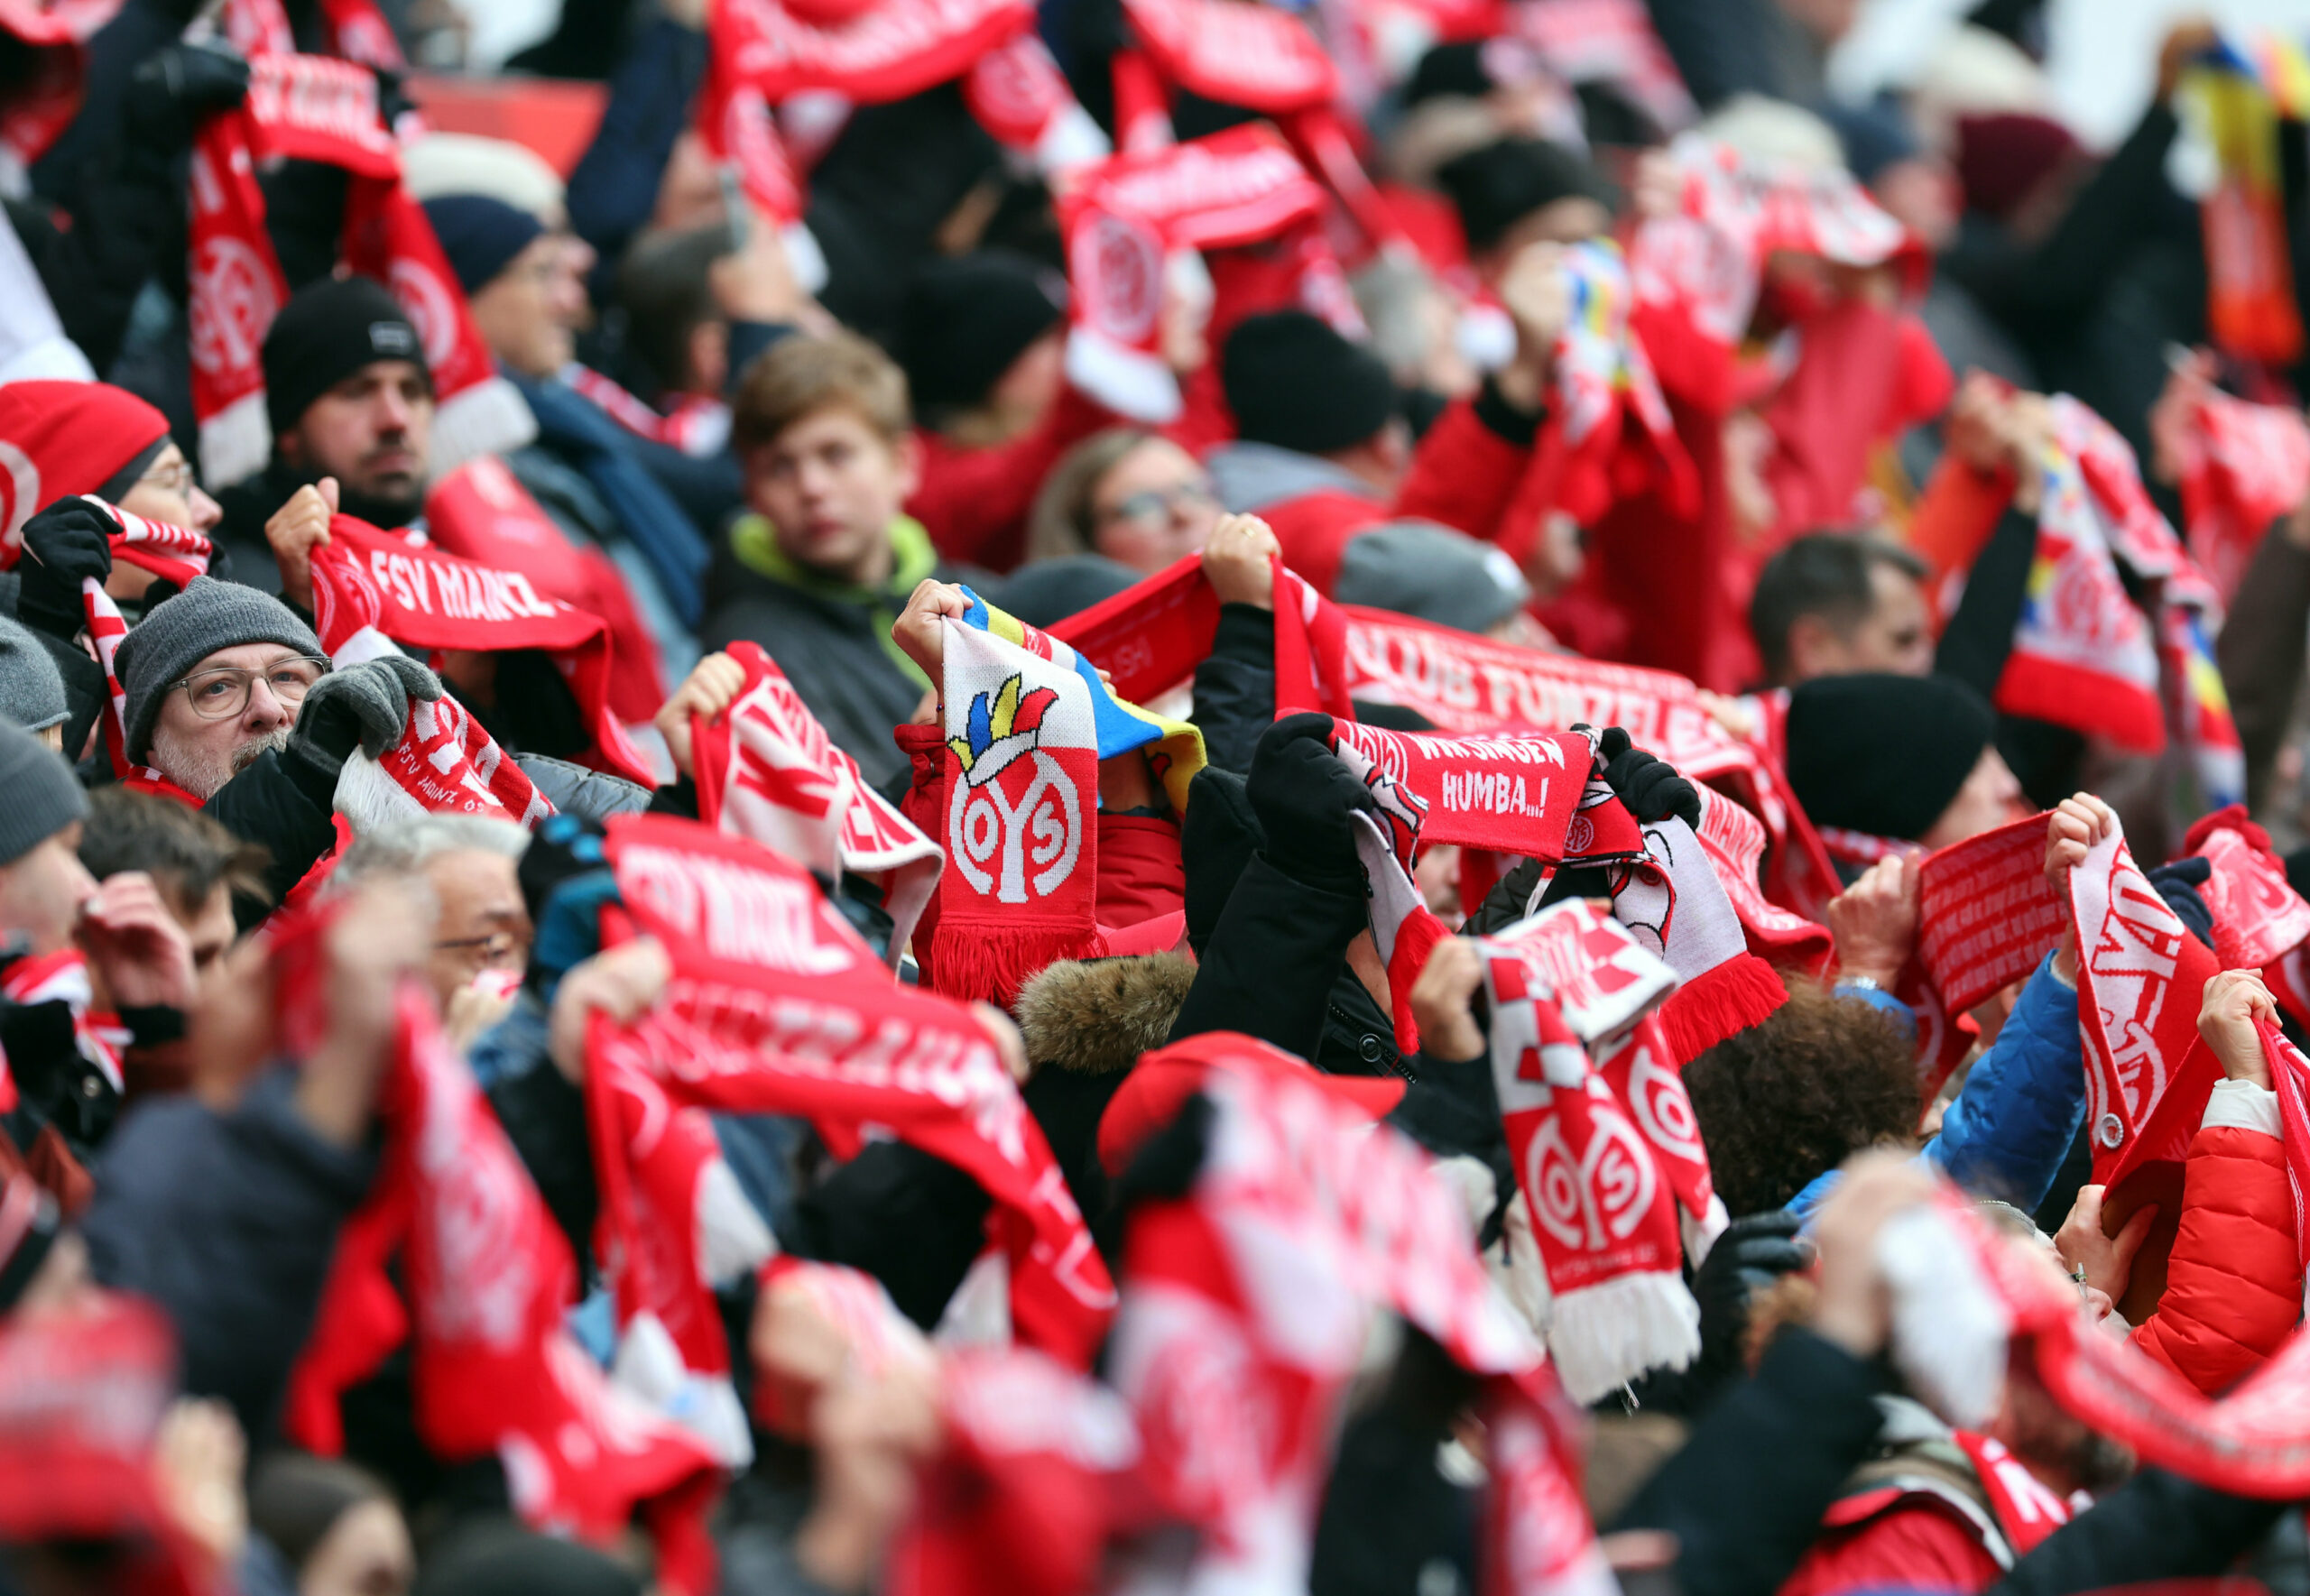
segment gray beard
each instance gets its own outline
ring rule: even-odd
[[[291,730],[285,726],[245,741],[226,752],[178,739],[172,728],[156,727],[152,740],[151,761],[164,777],[204,803],[269,750],[286,748]]]

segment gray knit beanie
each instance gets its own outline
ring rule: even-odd
[[[11,863],[63,828],[84,818],[88,809],[86,796],[65,761],[32,734],[11,724],[0,724],[0,866]]]
[[[199,576],[180,593],[153,606],[120,642],[116,663],[125,698],[127,758],[140,761],[147,757],[153,727],[168,688],[217,650],[249,643],[273,642],[317,658],[327,658],[319,639],[284,604],[254,588]]]
[[[63,681],[57,665],[37,638],[16,620],[0,615],[0,718],[34,733],[66,721],[69,714]]]

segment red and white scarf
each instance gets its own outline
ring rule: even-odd
[[[2070,1283],[2018,1250],[2032,1245],[1991,1232],[1955,1189],[1945,1187],[1933,1205],[1899,1215],[1880,1233],[1877,1256],[1893,1290],[1894,1361],[1941,1416],[1962,1427],[1979,1427],[1994,1415],[2010,1360],[2023,1360],[2058,1406],[2093,1430],[2132,1450],[2141,1461],[2221,1490],[2274,1500],[2298,1500],[2310,1486],[2310,1335],[2299,1332],[2241,1385],[2218,1400],[2210,1399],[2166,1367],[2089,1322]]]
[[[608,706],[609,681],[617,667],[605,622],[545,595],[522,571],[495,568],[445,554],[408,534],[384,531],[350,516],[332,517],[329,543],[314,551],[315,630],[333,657],[374,658],[378,638],[427,650],[541,651],[553,660],[595,740],[581,762],[642,785],[654,785],[651,768]]]
[[[1570,84],[1604,81],[1626,91],[1659,127],[1672,134],[1688,126],[1698,110],[1640,0],[1548,0],[1548,4],[1514,6],[1514,23],[1521,36],[1534,45],[1548,69]]]
[[[1630,268],[1637,300],[1631,320],[1662,383],[1669,391],[1714,413],[1732,408],[1751,381],[1740,368],[1737,354],[1755,311],[1769,256],[1782,250],[1856,267],[1903,263],[1915,281],[1927,260],[1920,244],[1845,171],[1807,171],[1745,158],[1730,148],[1688,134],[1669,146],[1685,177],[1678,212],[1642,221],[1630,246]]]
[[[695,126],[710,159],[734,166],[751,202],[781,229],[806,289],[824,282],[825,261],[801,223],[806,198],[770,109],[801,93],[830,93],[860,104],[889,103],[960,78],[966,106],[989,134],[1049,179],[1061,176],[1106,155],[1106,137],[1076,100],[1057,64],[1033,32],[1035,10],[1022,0],[895,0],[827,17],[823,8],[764,0],[734,0],[715,9],[708,26],[708,64],[697,105]]]
[[[424,521],[430,543],[441,551],[484,567],[525,574],[541,595],[601,618],[608,628],[615,667],[609,674],[606,699],[611,712],[627,728],[649,724],[666,697],[656,641],[642,620],[622,571],[599,548],[578,545],[561,530],[501,459],[485,454],[436,478],[424,497]]]
[[[26,1006],[61,1001],[70,1012],[76,1051],[102,1074],[116,1094],[125,1091],[122,1056],[133,1038],[116,1015],[93,1009],[93,992],[85,955],[76,947],[66,947],[46,955],[23,958],[9,965],[0,980],[0,996],[14,1005]],[[0,1058],[0,1095],[5,1095],[0,1112],[15,1107],[16,1090],[4,1056]]]
[[[1464,1211],[1418,1148],[1301,1079],[1229,1061],[1265,1046],[1233,1033],[1211,1033],[1150,1057],[1180,1056],[1214,1066],[1202,1089],[1215,1113],[1202,1167],[1188,1195],[1133,1209],[1124,1241],[1125,1295],[1109,1352],[1110,1377],[1137,1414],[1142,1451],[1140,1478],[1166,1514],[1201,1533],[1188,1588],[1304,1588],[1312,1534],[1346,1382],[1355,1368],[1371,1308],[1388,1306],[1435,1339],[1464,1370],[1490,1378],[1483,1410],[1492,1453],[1484,1557],[1487,1596],[1592,1596],[1611,1587],[1581,1497],[1581,1440],[1529,1334],[1478,1264]]]
[[[1196,669],[1211,652],[1222,606],[1197,557],[1190,555],[1108,600],[1060,622],[1048,632],[1111,674],[1115,696],[1130,703],[1150,704],[1190,682]],[[1343,721],[1354,718],[1343,665],[1346,631],[1344,613],[1278,559],[1272,560],[1276,703],[1279,715],[1314,708]]]
[[[2087,1121],[2096,1183],[2114,1188],[2148,1164],[2182,1161],[2220,1070],[2198,1037],[2195,1021],[2204,984],[2220,967],[2214,955],[2190,933],[2138,868],[2121,834],[2114,831],[2070,872],[2069,894],[2079,955],[2079,1008],[2085,1045]]]
[[[2071,924],[2068,906],[2046,878],[2044,869],[2047,817],[2041,813],[1930,853],[1918,865],[1920,917],[1916,955],[1948,1010],[1963,1013],[2030,973]]]
[[[106,699],[101,724],[114,776],[125,782],[199,807],[199,802],[150,767],[134,766],[125,754],[125,699],[116,665],[116,651],[128,629],[127,623],[98,578],[83,578],[82,601],[88,641],[106,680]],[[208,540],[201,534],[136,516],[92,495],[81,496],[114,521],[120,530],[108,537],[113,559],[147,571],[181,587],[207,571],[212,549]]]
[[[623,1535],[638,1508],[658,1541],[660,1579],[689,1596],[714,1590],[715,1555],[704,1515],[718,1485],[713,1460],[698,1444],[622,1396],[563,1327],[578,1278],[567,1244],[464,1062],[442,1039],[430,997],[411,984],[398,998],[396,1036],[377,1103],[386,1139],[378,1182],[342,1233],[319,1316],[292,1383],[288,1430],[304,1445],[331,1456],[343,1450],[337,1398],[405,1340],[411,1343],[416,1431],[430,1452],[448,1463],[493,1455],[503,1462],[515,1509],[526,1522],[609,1542]],[[308,1049],[325,1029],[319,917],[275,932],[277,1020],[286,1051]],[[396,1256],[405,1296],[385,1271]]]
[[[401,182],[399,148],[381,121],[376,78],[365,67],[319,56],[261,53],[251,59],[251,89],[242,106],[209,116],[196,135],[192,170],[189,270],[194,409],[200,428],[203,475],[212,485],[228,485],[263,466],[271,450],[261,360],[263,336],[288,295],[264,224],[264,201],[255,178],[259,164],[278,155],[343,166],[350,174],[340,248],[344,265],[388,287],[417,330],[437,404],[432,466],[443,472],[477,455],[515,447],[535,437],[535,424],[515,390],[498,373],[424,213]]]
[[[661,1003],[624,1029],[598,1026],[589,1040],[590,1067],[631,1072],[657,1083],[673,1104],[809,1117],[839,1158],[854,1156],[875,1126],[968,1172],[993,1199],[988,1239],[1008,1261],[1011,1320],[1019,1341],[1084,1367],[1104,1334],[1113,1299],[1112,1284],[1042,1135],[976,1017],[962,1003],[897,983],[799,867],[752,843],[667,816],[622,816],[610,821],[606,845],[626,913],[639,930],[660,937],[674,962],[674,976]]]
[[[1176,145],[1121,154],[1085,172],[1061,200],[1061,218],[1067,240],[1070,327],[1067,368],[1075,385],[1119,412],[1151,423],[1175,420],[1182,407],[1176,380],[1160,354],[1161,309],[1168,272],[1182,252],[1237,246],[1283,235],[1321,214],[1326,193],[1281,138],[1264,124],[1252,124]]]
[[[877,881],[892,922],[889,957],[895,966],[944,868],[944,851],[863,780],[854,758],[834,744],[773,661],[754,643],[740,641],[726,650],[746,673],[746,685],[723,713],[711,720],[692,716],[692,748],[701,822],[751,839],[831,881],[851,872]]]
[[[2042,465],[2043,488],[2036,551],[2012,646],[1993,697],[1999,710],[2063,724],[2147,753],[2164,749],[2165,727],[2156,636],[2120,581],[2112,552],[2142,546],[2146,539],[2134,494],[2125,490],[2131,470],[2115,471],[2102,444],[2097,417],[2066,396],[2056,396],[2056,439]]]
[[[723,401],[693,394],[677,395],[670,401],[671,408],[661,412],[607,375],[575,362],[561,372],[560,381],[595,403],[621,426],[636,436],[673,447],[695,458],[718,455],[729,441],[730,409]]]
[[[2283,406],[2254,404],[2209,388],[2194,398],[2188,414],[2179,484],[2190,551],[2226,605],[2234,594],[2252,552],[2275,519],[2294,510],[2310,494],[2310,429],[2299,411]]]
[[[1699,1352],[1697,1306],[1683,1282],[1677,1191],[1660,1167],[1654,1138],[1638,1128],[1638,1113],[1591,1063],[1587,1045],[1628,1029],[1676,987],[1675,973],[1616,922],[1574,900],[1480,943],[1491,1012],[1492,1062],[1511,1163],[1530,1214],[1549,1288],[1547,1337],[1552,1360],[1574,1400],[1589,1404],[1653,1367],[1685,1367]],[[1661,1098],[1659,1076],[1673,1099],[1683,1096],[1672,1058],[1631,1037],[1617,1050],[1624,1084],[1634,1084],[1650,1110]],[[1694,1144],[1689,1102],[1667,1115]],[[1705,1184],[1705,1152],[1697,1160]]]
[[[1071,661],[1048,659],[975,627],[946,623],[942,698],[947,744],[943,838],[950,869],[943,883],[931,970],[940,992],[1008,1004],[1022,981],[1052,962],[1102,949],[1095,921],[1099,739],[1090,692]]]

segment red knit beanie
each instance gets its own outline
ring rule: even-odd
[[[2045,116],[2022,112],[1960,117],[1957,125],[1956,164],[1967,208],[2003,221],[2009,218],[2057,169],[2085,152],[2065,125]]]
[[[161,411],[123,389],[99,383],[41,380],[0,384],[0,566],[13,565],[23,524],[34,512],[61,498],[86,493],[116,499],[134,480],[129,468],[141,470],[169,436],[169,422]]]

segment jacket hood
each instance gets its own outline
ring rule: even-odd
[[[1195,964],[1183,954],[1162,953],[1136,956],[1053,963],[1021,986],[1015,1010],[1030,1060],[1092,1075],[1127,1071],[1143,1052],[1164,1046],[1195,976]]]
[[[1353,473],[1321,457],[1267,445],[1237,440],[1215,448],[1206,462],[1220,499],[1231,512],[1246,513],[1321,492],[1339,492],[1380,502],[1370,485]]]

